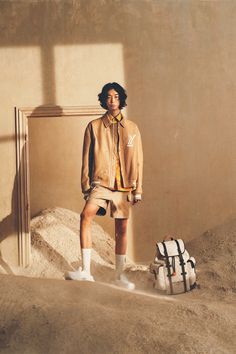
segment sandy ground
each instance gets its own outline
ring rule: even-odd
[[[153,288],[147,265],[139,265],[128,262],[126,271],[129,278],[135,282],[137,289],[133,292],[125,291],[112,285],[114,270],[114,241],[95,221],[92,228],[94,244],[92,271],[97,282],[92,283],[88,282],[64,281],[63,277],[64,271],[78,267],[80,259],[79,244],[79,214],[60,208],[46,210],[32,221],[32,265],[26,269],[10,268],[1,263],[0,270],[0,314],[0,353],[26,353],[30,354],[65,353],[82,353],[86,354],[99,353],[164,353],[236,353],[236,313],[235,300],[236,278],[236,244],[236,220],[232,220],[205,233],[197,239],[190,242],[187,246],[188,252],[196,258],[198,273],[198,288],[189,293],[173,296],[169,296],[156,292]]]

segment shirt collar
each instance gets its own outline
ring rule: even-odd
[[[107,111],[102,118],[104,124],[106,128],[112,124],[113,124],[111,120],[110,116]],[[123,127],[125,127],[126,120],[124,116],[123,116],[121,112],[120,114],[117,118],[118,123]]]
[[[108,116],[111,122],[114,123],[120,122],[122,118],[121,113],[120,111],[119,114],[115,116],[112,116],[112,115],[108,113]]]

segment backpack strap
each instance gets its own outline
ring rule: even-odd
[[[184,285],[185,292],[187,292],[186,274],[188,274],[185,271],[185,264],[181,251],[180,246],[178,240],[175,240],[177,246],[178,252],[180,263],[182,269],[182,273],[181,273],[183,277]]]
[[[162,243],[164,250],[165,257],[166,259],[166,263],[168,275],[167,274],[169,281],[171,294],[173,294],[173,286],[172,282],[171,267],[169,260],[169,258],[166,246],[164,240]]]

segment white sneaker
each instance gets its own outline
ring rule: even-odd
[[[134,290],[135,288],[135,284],[129,281],[127,278],[124,274],[121,274],[118,279],[116,279],[114,283],[118,286],[129,290]]]
[[[89,281],[94,281],[94,280],[93,276],[89,273],[81,269],[83,268],[79,267],[77,271],[67,271],[65,274],[65,279],[68,280],[72,280]]]

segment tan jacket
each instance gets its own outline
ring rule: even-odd
[[[87,125],[84,136],[82,163],[81,178],[81,182],[82,192],[85,193],[93,186],[97,184],[113,189],[114,185],[116,169],[116,159],[113,153],[114,149],[114,124],[112,124],[107,113],[100,118],[93,120]],[[122,120],[118,124],[119,145],[118,150],[120,159],[122,180],[123,180],[123,187],[128,188],[132,188],[134,194],[142,194],[143,154],[141,138],[139,130],[136,124],[122,116]]]

